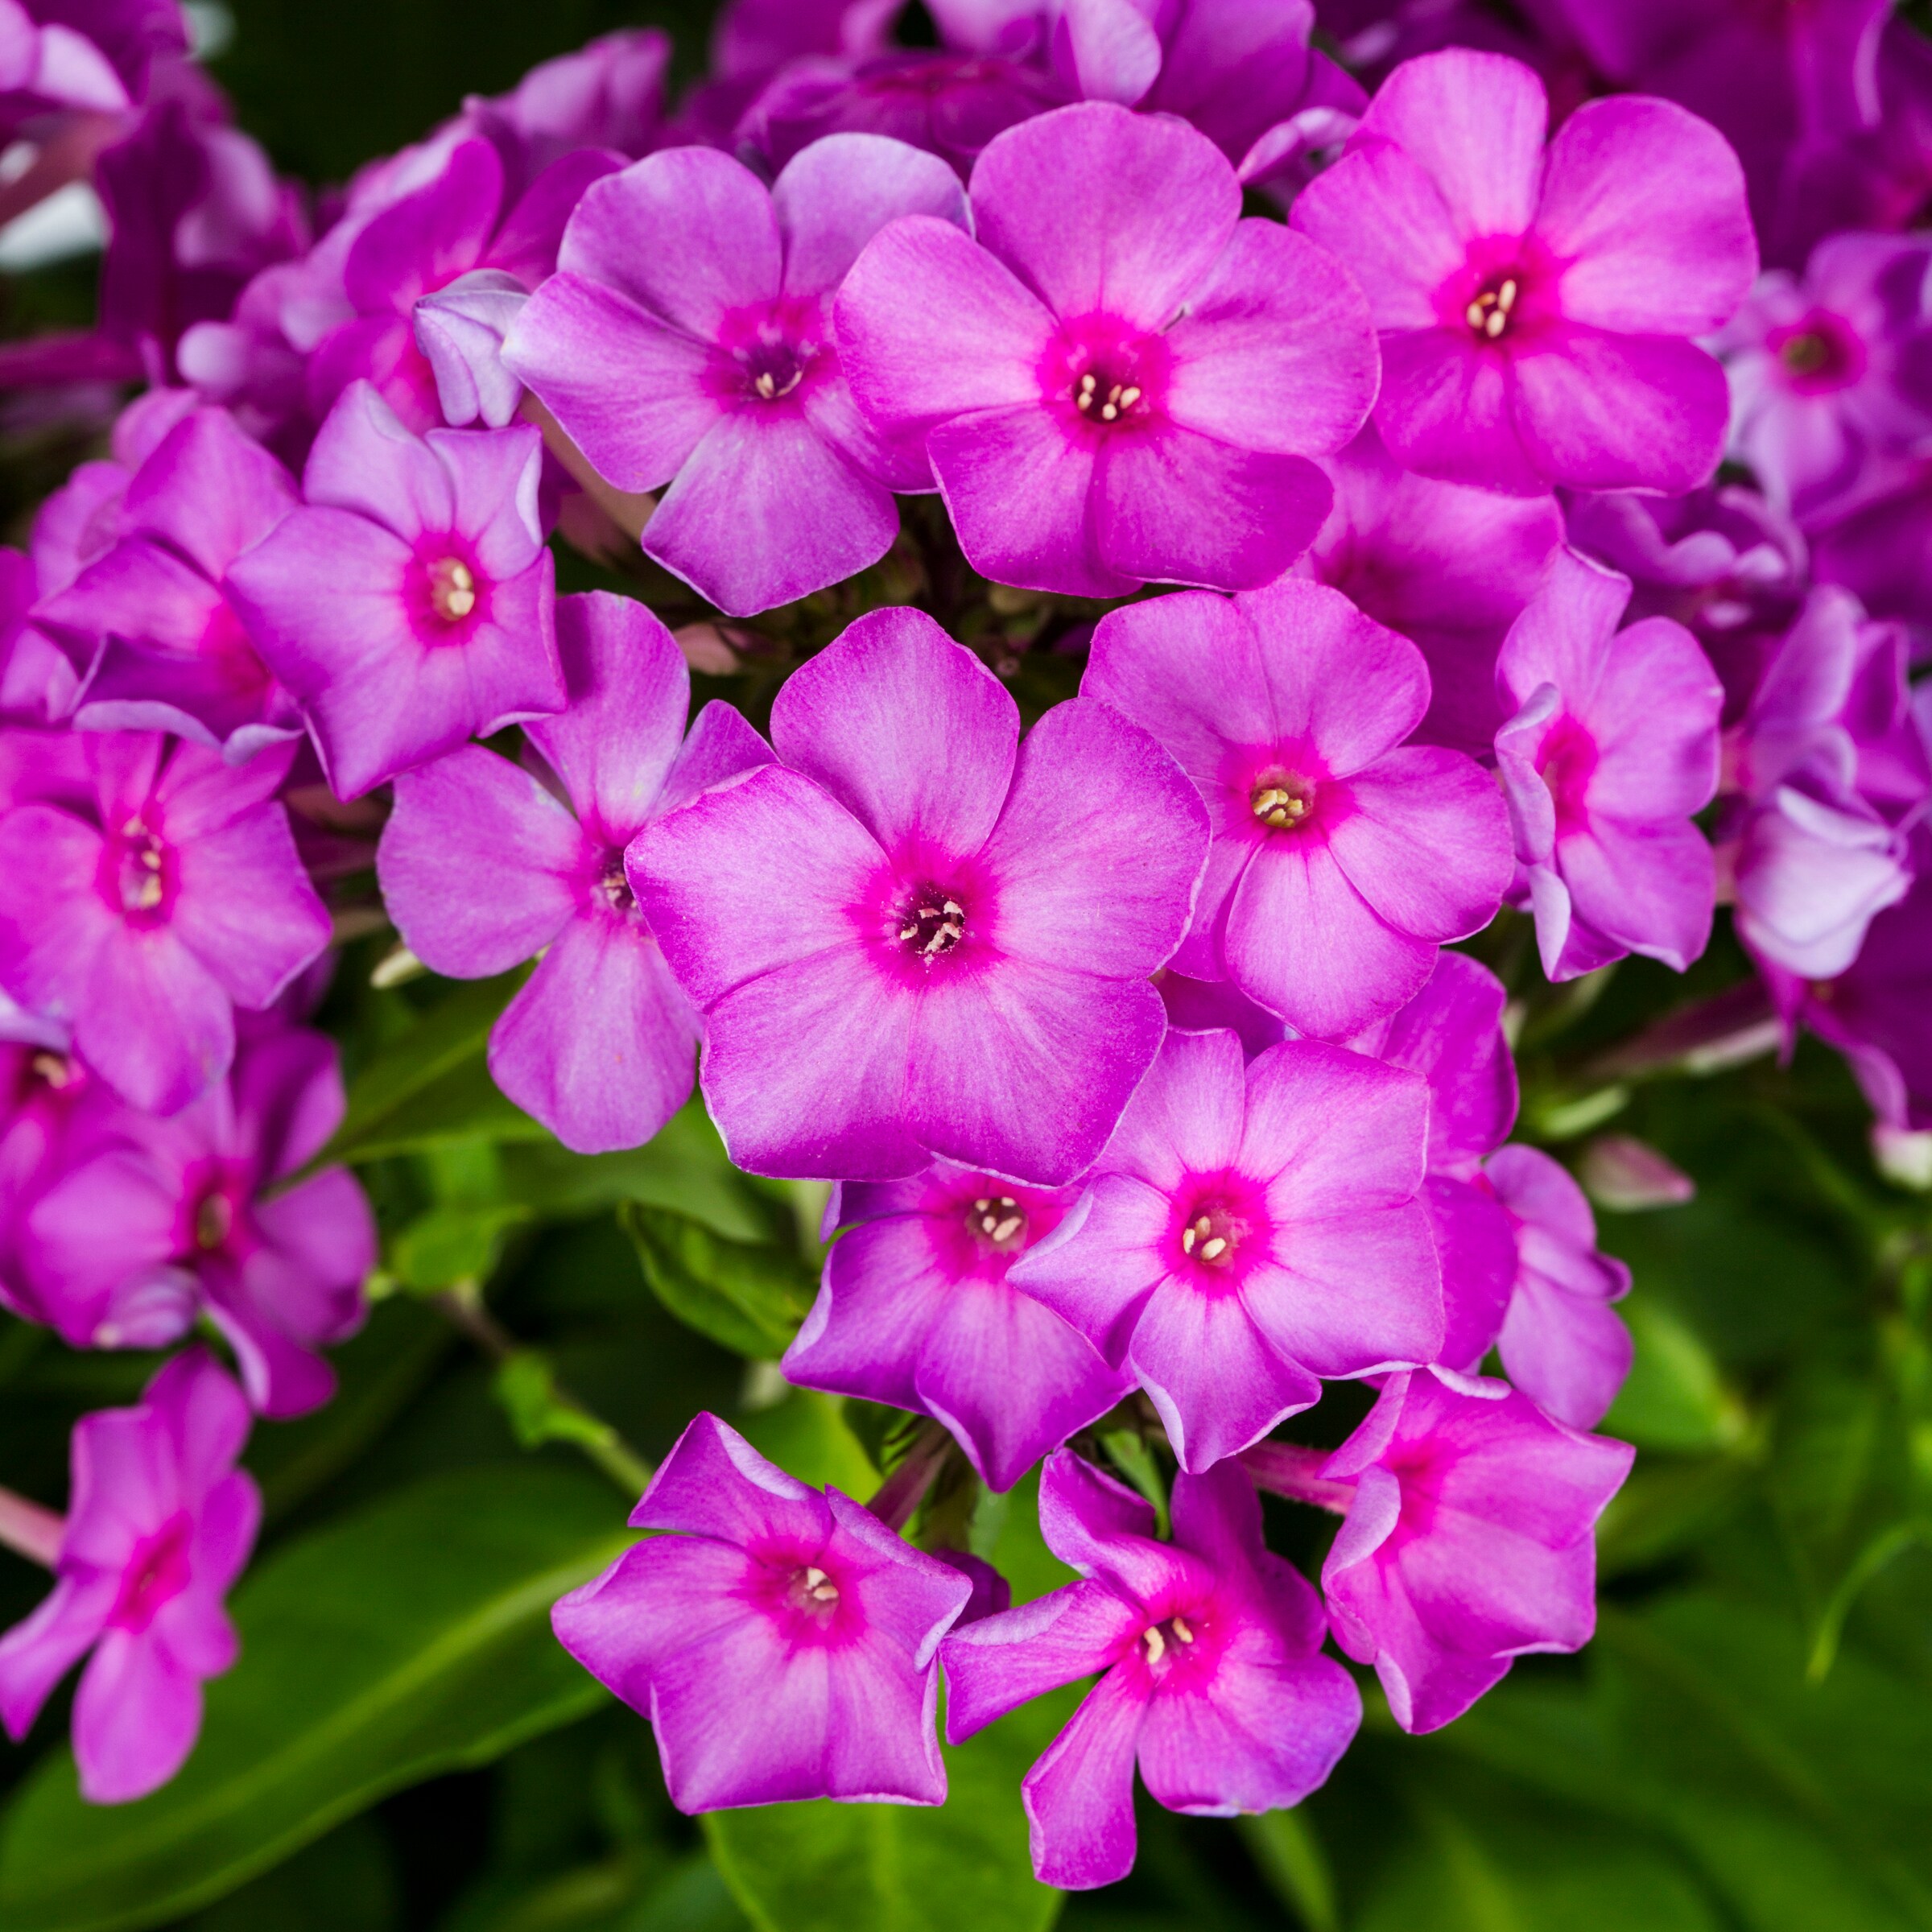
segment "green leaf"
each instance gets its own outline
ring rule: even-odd
[[[531,1219],[530,1209],[514,1202],[498,1201],[489,1203],[454,1203],[431,1208],[402,1230],[389,1245],[389,1265],[399,1282],[416,1293],[431,1293],[460,1282],[485,1281],[493,1271],[507,1235]]]
[[[1026,1707],[945,1755],[949,1785],[947,1802],[938,1807],[816,1802],[774,1806],[712,1814],[704,1823],[720,1871],[758,1932],[1045,1932],[1058,1913],[1063,1897],[1032,1876],[1019,1781],[1070,1714],[1078,1693],[1069,1690]]]
[[[803,1482],[819,1488],[833,1484],[859,1501],[869,1499],[880,1481],[880,1475],[844,1417],[843,1399],[808,1389],[794,1389],[776,1404],[740,1418],[741,1430],[761,1453]]]
[[[1414,1823],[1372,1873],[1367,1901],[1352,1922],[1359,1932],[1720,1932],[1724,1922],[1683,1865],[1663,1847],[1477,1773],[1428,1784],[1404,1780]]]
[[[1239,1821],[1242,1836],[1252,1856],[1278,1897],[1291,1907],[1310,1932],[1340,1932],[1340,1921],[1332,1872],[1327,1855],[1306,1811],[1299,1808],[1247,1815]]]
[[[1726,1385],[1715,1360],[1697,1333],[1675,1313],[1659,1294],[1641,1284],[1619,1308],[1633,1337],[1634,1349],[1631,1373],[1602,1426],[1604,1431],[1647,1449],[1691,1454],[1729,1449],[1740,1442],[1748,1426],[1748,1411]]]
[[[192,1919],[182,1932],[390,1932],[402,1920],[402,1898],[393,1856],[382,1831],[369,1819],[358,1818],[349,1822]]]
[[[485,1058],[490,1028],[526,975],[520,970],[492,979],[459,984],[361,1069],[350,1085],[345,1120],[313,1166],[364,1162],[462,1138],[544,1138],[547,1132],[502,1095],[490,1078]]]
[[[721,1345],[749,1359],[774,1360],[783,1353],[811,1305],[816,1283],[795,1249],[775,1242],[753,1244],[727,1239],[686,1215],[633,1201],[620,1210],[620,1220],[635,1243],[646,1278],[663,1303],[681,1320]]]
[[[614,1493],[590,1475],[535,1466],[481,1466],[427,1480],[284,1546],[250,1575],[233,1600],[243,1653],[235,1670],[208,1686],[206,1723],[198,1748],[175,1781],[138,1804],[105,1809],[81,1803],[67,1752],[52,1752],[19,1792],[0,1826],[0,1923],[10,1932],[101,1932],[154,1925],[214,1901],[390,1792],[445,1771],[487,1764],[518,1742],[593,1709],[604,1693],[554,1642],[547,1617],[555,1599],[608,1565],[630,1542]]]

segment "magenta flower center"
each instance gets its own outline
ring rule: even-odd
[[[1028,1224],[1025,1212],[1013,1196],[1002,1195],[978,1196],[970,1203],[964,1217],[968,1231],[977,1245],[1001,1254],[1013,1254],[1027,1245]]]
[[[805,374],[810,360],[788,341],[762,340],[737,353],[745,371],[745,393],[749,397],[766,402],[782,399],[796,389]]]
[[[1307,822],[1313,811],[1316,790],[1311,781],[1298,774],[1290,774],[1265,778],[1253,787],[1249,800],[1251,812],[1259,824],[1272,830],[1297,830]]]
[[[225,1192],[216,1191],[205,1195],[196,1207],[192,1224],[195,1245],[204,1253],[213,1253],[225,1246],[233,1233],[235,1218],[233,1203]]]
[[[1195,1630],[1185,1617],[1178,1614],[1142,1630],[1140,1641],[1149,1670],[1164,1673],[1177,1656],[1183,1654],[1198,1641]]]
[[[622,852],[611,850],[606,853],[594,889],[597,894],[613,910],[628,914],[635,911],[636,902],[628,880]]]
[[[137,924],[156,924],[165,912],[174,881],[172,856],[164,841],[138,818],[129,819],[110,844],[109,857],[113,884],[110,896],[118,900],[121,910]]]
[[[1468,303],[1464,319],[1472,332],[1482,340],[1492,342],[1501,340],[1510,328],[1511,319],[1521,293],[1520,275],[1513,268],[1491,278]]]
[[[469,565],[459,558],[448,555],[431,564],[427,570],[429,605],[435,615],[445,624],[454,625],[468,618],[476,609],[478,596],[475,576]]]
[[[44,1049],[34,1054],[28,1064],[26,1091],[21,1094],[19,1103],[24,1105],[34,1086],[42,1087],[56,1094],[63,1092],[79,1077],[78,1071],[70,1057]]]
[[[837,1609],[840,1599],[840,1588],[827,1571],[815,1565],[801,1565],[791,1573],[786,1598],[791,1608],[823,1623],[828,1622]]]
[[[1825,311],[1814,311],[1795,326],[1773,332],[1766,341],[1791,387],[1802,394],[1824,393],[1849,386],[1863,374],[1866,361],[1863,343],[1840,318]]]
[[[1244,1238],[1249,1231],[1246,1221],[1224,1203],[1212,1200],[1199,1202],[1180,1229],[1179,1243],[1183,1254],[1196,1263],[1217,1270],[1231,1268]]]
[[[1074,416],[1103,432],[1148,425],[1156,419],[1172,361],[1171,352],[1162,335],[1144,333],[1117,318],[1096,315],[1065,324],[1047,347],[1038,369],[1043,397],[1051,404],[1070,407]]]
[[[1143,388],[1132,379],[1131,372],[1117,379],[1112,370],[1090,367],[1080,375],[1070,394],[1076,408],[1091,419],[1109,424],[1125,416],[1146,414]]]
[[[1587,791],[1597,762],[1597,747],[1587,730],[1575,719],[1566,716],[1557,720],[1546,736],[1537,755],[1537,768],[1552,798],[1558,830],[1570,830],[1587,822]]]
[[[123,1575],[119,1596],[109,1620],[112,1626],[137,1632],[146,1629],[159,1611],[186,1587],[191,1575],[188,1556],[192,1522],[184,1510],[137,1543]]]
[[[900,944],[927,962],[950,953],[960,943],[964,934],[966,909],[957,898],[943,889],[929,884],[921,886],[906,900],[897,917],[896,934]]]

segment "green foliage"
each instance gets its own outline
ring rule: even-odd
[[[752,1359],[774,1360],[782,1354],[810,1307],[816,1282],[794,1245],[774,1241],[753,1243],[728,1239],[688,1215],[634,1202],[620,1211],[620,1220],[635,1243],[646,1278],[661,1301],[679,1319],[728,1349]]]
[[[512,1466],[473,1469],[423,1482],[302,1538],[256,1567],[233,1599],[245,1662],[209,1686],[204,1737],[182,1776],[150,1798],[119,1808],[84,1805],[65,1749],[51,1751],[16,1798],[0,1831],[0,1922],[11,1932],[102,1932],[156,1924],[223,1894],[390,1791],[454,1768],[486,1764],[519,1741],[593,1709],[604,1695],[551,1640],[547,1612],[556,1596],[597,1572],[627,1545],[621,1507],[608,1487],[576,1470]]]

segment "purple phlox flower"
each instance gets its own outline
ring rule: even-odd
[[[489,275],[488,289],[534,288],[552,271],[566,223],[591,184],[621,167],[623,157],[605,151],[579,148],[554,162],[517,196],[495,145],[485,138],[460,141],[434,179],[382,208],[361,228],[343,260],[341,286],[353,313],[320,338],[308,362],[309,409],[320,419],[352,380],[369,379],[407,427],[419,433],[443,422],[438,399],[441,366],[418,346],[413,319],[418,303],[457,283],[474,289],[476,275]]]
[[[1511,716],[1496,735],[1497,761],[1516,839],[1519,897],[1534,910],[1543,968],[1552,980],[1569,980],[1634,951],[1683,971],[1703,951],[1709,935],[1716,883],[1710,848],[1692,821],[1716,791],[1722,686],[1693,637],[1674,621],[1653,617],[1616,630],[1631,592],[1629,580],[1565,549],[1552,559],[1544,586],[1509,631],[1497,662],[1498,691]]]
[[[886,51],[890,28],[900,6],[895,0],[729,0],[716,16],[711,37],[711,68],[724,82],[762,81],[791,60],[815,55],[865,58]]]
[[[1059,1316],[1008,1283],[1009,1265],[1057,1227],[1077,1197],[1076,1189],[1034,1189],[943,1161],[905,1180],[844,1185],[828,1212],[828,1224],[840,1230],[827,1257],[820,1295],[782,1361],[788,1380],[936,1416],[954,1435],[989,1487],[1006,1491],[1044,1454],[1108,1411],[1134,1386],[1131,1377],[1108,1367],[1088,1340]]]
[[[1736,723],[1752,699],[1766,660],[1797,616],[1808,575],[1807,547],[1795,525],[1757,491],[1728,484],[1670,498],[1626,493],[1571,495],[1564,506],[1569,542],[1582,553],[1633,580],[1630,621],[1660,615],[1682,623],[1696,637],[1724,684],[1724,723]]]
[[[1583,1190],[1563,1166],[1542,1151],[1521,1145],[1500,1149],[1484,1163],[1484,1177],[1508,1217],[1513,1236],[1517,1261],[1513,1289],[1497,1340],[1504,1368],[1512,1382],[1557,1419],[1578,1428],[1591,1428],[1607,1413],[1629,1372],[1633,1349],[1629,1331],[1609,1305],[1628,1292],[1632,1277],[1624,1263],[1597,1250],[1595,1217]]]
[[[866,247],[837,299],[839,336],[858,405],[881,434],[924,453],[968,559],[997,581],[1071,594],[1116,597],[1154,580],[1237,590],[1269,581],[1305,549],[1329,510],[1332,491],[1311,458],[1332,454],[1359,430],[1375,391],[1375,357],[1366,312],[1354,284],[1333,259],[1275,222],[1241,220],[1241,184],[1214,144],[1179,121],[1089,101],[1042,114],[997,136],[975,164],[970,187],[976,241],[961,228],[916,217],[890,225]]]
[[[640,1542],[597,1579],[563,1597],[551,1612],[558,1641],[592,1674],[653,1724],[671,1802],[686,1814],[807,1798],[931,1805],[944,1802],[947,1783],[935,1729],[939,1641],[972,1596],[974,1583],[956,1567],[914,1548],[835,1488],[819,1492],[786,1475],[715,1416],[701,1413],[685,1430],[630,1517],[634,1528],[673,1533]]]
[[[1876,118],[1853,128],[1841,127],[1799,142],[1786,159],[1766,229],[1760,229],[1767,261],[1792,267],[1801,264],[1819,241],[1834,233],[1848,231],[1897,232],[1914,226],[1932,189],[1932,43],[1917,24],[1894,13],[1883,23],[1877,42]]]
[[[434,431],[414,437],[370,385],[358,381],[345,391],[317,437],[303,475],[304,502],[229,569],[228,590],[262,660],[302,706],[333,791],[349,799],[477,736],[564,709],[568,699],[553,626],[554,565],[537,513],[541,437],[526,423],[497,431]]]
[[[1217,144],[1247,181],[1265,168],[1258,144],[1274,159],[1296,119],[1326,112],[1332,123],[1325,138],[1340,142],[1367,101],[1358,84],[1309,44],[1315,9],[1305,0],[1259,7],[1239,0],[939,0],[931,10],[946,41],[957,49],[1043,62],[1073,97],[1108,102],[1185,118]]]
[[[1932,443],[1918,451],[1868,456],[1855,485],[1841,496],[1808,512],[1802,521],[1810,546],[1814,576],[1820,582],[1840,585],[1855,593],[1872,617],[1901,620],[1912,628],[1915,658],[1922,663],[1932,650]]]
[[[1932,840],[1922,825],[1913,840],[1912,886],[1903,899],[1872,919],[1856,959],[1845,972],[1829,980],[1808,981],[1768,960],[1760,968],[1780,1008],[1792,1021],[1798,1020],[1844,1055],[1880,1121],[1895,1130],[1932,1130]]]
[[[1758,266],[1740,167],[1720,134],[1672,102],[1628,96],[1587,102],[1565,122],[1545,153],[1546,92],[1535,72],[1508,57],[1457,48],[1406,62],[1382,85],[1343,158],[1302,192],[1292,223],[1340,256],[1362,283],[1381,336],[1383,373],[1375,419],[1385,441],[1403,466],[1445,479],[1528,496],[1558,482],[1578,488],[1684,490],[1706,481],[1721,456],[1728,403],[1721,367],[1690,339],[1722,327],[1748,291]]]
[[[484,268],[469,272],[416,301],[411,325],[415,343],[433,379],[441,419],[455,427],[480,422],[489,428],[505,427],[515,419],[524,394],[522,383],[504,365],[502,351],[510,329],[529,299],[529,291],[516,276],[502,269]]]
[[[771,734],[779,761],[649,826],[629,852],[630,880],[679,980],[705,1016],[703,1090],[737,1165],[761,1173],[884,1181],[917,1173],[933,1154],[1039,1186],[1064,1186],[1090,1165],[1158,1051],[1166,1018],[1149,979],[1185,932],[1208,840],[1203,813],[1193,790],[1154,740],[1107,707],[1079,699],[1053,708],[1020,743],[1018,707],[991,671],[919,611],[887,609],[863,617],[786,682],[772,707]]]
[[[1602,1205],[1622,1212],[1641,1212],[1687,1203],[1697,1196],[1695,1182],[1660,1150],[1635,1137],[1620,1133],[1595,1135],[1583,1150],[1579,1162],[1579,1175],[1590,1196]]]
[[[1344,452],[1324,465],[1335,488],[1335,507],[1298,570],[1344,592],[1368,617],[1415,642],[1428,663],[1429,707],[1416,732],[1420,739],[1487,758],[1502,716],[1495,693],[1494,666],[1502,638],[1538,587],[1548,557],[1564,537],[1562,516],[1548,497],[1513,497],[1424,477],[1396,464],[1371,423]]]
[[[29,616],[37,599],[36,574],[31,558],[10,548],[0,547],[0,722],[43,727],[67,718],[79,689],[79,680],[65,651]]]
[[[948,1685],[947,1737],[956,1744],[1034,1696],[1100,1673],[1071,1720],[1022,1781],[1035,1872],[1043,1883],[1083,1890],[1124,1879],[1134,1862],[1133,1773],[1137,1765],[1150,1795],[1170,1810],[1220,1818],[1294,1806],[1324,1782],[1360,1725],[1360,1697],[1344,1668],[1320,1653],[1326,1626],[1319,1597],[1297,1570],[1264,1547],[1260,1509],[1249,1476],[1234,1462],[1175,1479],[1172,1499],[1174,1542],[1155,1542],[1152,1508],[1108,1476],[1063,1449],[1050,1458],[1041,1480],[1041,1530],[1053,1552],[1080,1573],[1080,1580],[1013,1610],[955,1629],[941,1649]]]
[[[255,1481],[236,1464],[250,1429],[248,1406],[229,1377],[198,1348],[174,1358],[153,1378],[138,1406],[87,1414],[73,1428],[69,1506],[56,1566],[56,1587],[35,1612],[0,1638],[0,1715],[10,1737],[21,1740],[57,1683],[83,1655],[93,1652],[75,1697],[72,1734],[82,1796],[93,1803],[121,1803],[143,1797],[173,1777],[192,1751],[201,1727],[203,1679],[224,1674],[235,1662],[239,1645],[223,1600],[249,1559],[262,1513]]]
[[[251,138],[227,123],[226,102],[192,69],[180,68],[180,83],[151,105],[125,139],[101,152],[96,174],[110,231],[101,266],[99,328],[103,336],[128,346],[151,382],[172,379],[178,340],[193,324],[225,319],[245,284],[260,270],[299,253],[308,242],[308,223],[299,190],[278,180],[268,156]]]
[[[1011,1604],[1011,1585],[990,1563],[968,1552],[941,1546],[931,1553],[939,1561],[968,1578],[972,1591],[953,1624],[953,1629],[1009,1609]]]
[[[228,566],[275,526],[299,501],[293,480],[272,456],[239,430],[225,411],[203,407],[183,418],[130,478],[117,510],[118,541],[65,588],[39,605],[37,619],[68,647],[83,679],[75,723],[85,730],[170,730],[241,762],[266,744],[298,736],[303,728],[293,701],[261,663],[224,590]]]
[[[1323,1567],[1322,1583],[1335,1637],[1348,1654],[1374,1666],[1397,1721],[1407,1732],[1428,1732],[1451,1721],[1501,1679],[1519,1654],[1574,1652],[1588,1641],[1595,1629],[1595,1522],[1626,1476],[1635,1453],[1627,1444],[1581,1433],[1546,1415],[1526,1396],[1500,1383],[1432,1370],[1390,1377],[1369,1416],[1320,1471],[1327,1483],[1353,1481],[1354,1495]]]
[[[1764,6],[1752,0],[1557,0],[1557,7],[1599,71],[1618,83],[1678,101],[1715,123],[1736,150],[1749,180],[1752,214],[1761,233],[1777,231],[1781,189],[1794,158],[1820,142],[1876,126],[1880,111],[1876,70],[1880,38],[1894,0],[1814,0],[1802,6]]]
[[[91,799],[20,803],[0,819],[0,983],[23,1005],[67,1024],[87,1062],[133,1104],[154,1113],[174,1113],[223,1076],[234,1052],[234,1008],[265,1008],[329,942],[330,918],[300,865],[283,807],[273,797],[290,765],[291,748],[265,750],[243,767],[229,767],[212,751],[148,733],[84,733]]]
[[[770,761],[764,741],[727,704],[708,704],[687,741],[690,676],[671,636],[640,602],[594,592],[559,603],[558,638],[571,704],[559,716],[526,725],[532,770],[472,745],[400,776],[376,861],[386,904],[408,946],[436,972],[464,979],[498,974],[541,952],[543,962],[492,1029],[489,1068],[503,1092],[577,1151],[592,1153],[639,1146],[653,1136],[691,1092],[699,1034],[697,1013],[675,982],[625,879],[624,850],[649,821],[731,776]]]
[[[1125,1367],[1153,1399],[1183,1469],[1200,1473],[1319,1399],[1320,1377],[1357,1377],[1435,1359],[1445,1334],[1441,1276],[1420,1192],[1428,1130],[1428,1088],[1417,1075],[1319,1042],[1289,1041],[1245,1063],[1235,1034],[1174,1033],[1124,1113],[1080,1203],[1047,1238],[1013,1264],[1009,1278],[1086,1334],[1111,1364]]]
[[[344,1100],[334,1042],[308,1029],[287,1027],[243,1041],[229,1079],[166,1122],[122,1117],[118,1135],[68,1167],[31,1207],[20,1245],[27,1282],[60,1335],[73,1347],[159,1347],[180,1336],[204,1311],[233,1348],[251,1402],[261,1414],[279,1417],[305,1413],[327,1401],[335,1388],[334,1372],[315,1350],[353,1334],[363,1317],[362,1282],[377,1259],[374,1222],[359,1185],[345,1168],[328,1167],[291,1187],[278,1188],[323,1147],[342,1117]]]
[[[28,1276],[21,1249],[27,1217],[35,1203],[68,1169],[119,1126],[122,1105],[73,1053],[57,1030],[35,1026],[30,1015],[0,997],[0,1303],[23,1319],[52,1326],[53,1319]]]
[[[9,143],[24,137],[35,151],[4,192],[5,218],[10,218],[70,180],[85,178],[97,150],[125,126],[130,112],[147,99],[156,66],[178,70],[188,47],[185,20],[175,0],[0,0],[0,135]]]
[[[864,132],[888,136],[943,158],[964,180],[989,140],[1008,127],[1065,102],[1067,92],[1051,74],[1034,66],[989,55],[897,48],[859,60],[823,56],[799,59],[782,68],[747,108],[736,130],[737,146],[754,151],[775,171],[814,142],[836,132]]]
[[[643,549],[727,612],[742,616],[791,601],[852,575],[882,556],[898,530],[892,489],[923,485],[923,462],[873,435],[855,411],[832,332],[831,299],[859,250],[885,222],[914,213],[950,228],[968,218],[958,179],[939,159],[876,134],[832,135],[795,158],[769,189],[738,161],[708,149],[680,148],[650,155],[588,192],[567,229],[558,270],[517,318],[503,356],[607,481],[626,493],[668,489],[642,533]]]
[[[1853,483],[1868,451],[1905,446],[1932,431],[1932,318],[1926,299],[1932,244],[1906,236],[1846,233],[1831,236],[1814,250],[1802,281],[1783,270],[1768,273],[1715,344],[1725,361],[1732,395],[1733,454],[1752,467],[1768,496],[1781,507],[1826,499]]]
[[[1215,836],[1191,927],[1174,963],[1183,974],[1226,978],[1305,1035],[1344,1038],[1401,1005],[1427,981],[1439,944],[1480,931],[1493,916],[1512,873],[1508,818],[1492,779],[1460,751],[1405,743],[1429,704],[1430,673],[1416,646],[1361,614],[1340,592],[1292,576],[1230,601],[1200,592],[1166,597],[1110,612],[1096,629],[1083,688],[1154,734],[1187,773],[1205,803]]]
[[[1767,669],[1748,715],[1730,742],[1732,778],[1745,807],[1729,828],[1728,861],[1740,935],[1752,953],[1809,980],[1831,980],[1852,964],[1872,916],[1903,897],[1912,878],[1908,834],[1932,795],[1932,763],[1912,708],[1905,634],[1897,624],[1869,622],[1848,592],[1824,585],[1813,590],[1802,614]]]
[[[1437,1359],[1453,1368],[1473,1370],[1496,1340],[1518,1267],[1514,1228],[1482,1176],[1482,1162],[1505,1140],[1515,1119],[1519,1095],[1514,1064],[1502,1028],[1507,990],[1489,970],[1462,954],[1443,952],[1428,983],[1406,1006],[1347,1043],[1354,1049],[1419,1075],[1428,1084],[1430,1106],[1427,1172],[1420,1197],[1429,1218],[1443,1278],[1446,1333]]]
[[[575,151],[595,148],[636,159],[657,143],[663,116],[665,76],[672,50],[669,37],[657,28],[627,28],[603,35],[576,50],[538,64],[507,94],[466,98],[462,119],[518,157],[523,179],[533,179],[553,162]]]

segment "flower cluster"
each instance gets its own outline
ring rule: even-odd
[[[97,331],[8,349],[0,377],[144,382],[0,572],[0,1302],[80,1348],[195,1347],[163,1367],[142,1405],[80,1423],[66,1521],[8,1503],[0,1535],[56,1570],[54,1595],[0,1645],[0,1715],[16,1736],[91,1645],[73,1721],[88,1795],[122,1800],[172,1775],[235,1642],[220,1604],[253,1541],[254,1491],[232,1468],[250,1423],[323,1403],[378,1251],[359,1183],[322,1158],[345,1106],[333,1042],[312,1024],[340,939],[393,923],[406,966],[477,980],[538,962],[495,1022],[488,1064],[503,1095],[579,1154],[641,1146],[699,1089],[733,1162],[751,1174],[830,1183],[823,1283],[782,1364],[792,1382],[927,1417],[931,1434],[871,1505],[794,1480],[714,1416],[692,1420],[631,1518],[653,1535],[555,1608],[559,1641],[654,1727],[672,1800],[688,1810],[810,1798],[942,1802],[937,1679],[955,1742],[1043,1691],[1096,1681],[1022,1788],[1042,1880],[1096,1886],[1132,1865],[1133,1772],[1170,1808],[1219,1815],[1298,1802],[1348,1746],[1368,1665],[1406,1730],[1449,1723],[1527,1652],[1575,1650],[1593,1628],[1595,1525],[1632,1459],[1596,1428],[1630,1364],[1614,1261],[1567,1167],[1521,1143],[1505,985],[1460,943],[1508,916],[1556,983],[1638,955],[1683,972],[1728,914],[1778,1016],[1841,1046],[1889,1127],[1932,1127],[1932,755],[1908,670],[1932,642],[1932,241],[1901,230],[1932,175],[1879,112],[1922,69],[1802,10],[1553,0],[1513,52],[1474,8],[1397,9],[1319,54],[1304,5],[934,0],[938,49],[890,45],[890,8],[733,0],[708,78],[669,110],[661,35],[610,35],[360,172],[317,229],[146,7],[137,47],[117,6],[25,4],[15,119],[39,132],[42,188],[93,166],[116,215]],[[922,1505],[941,1468],[1001,1492],[1038,1468],[1041,1531],[1076,1580],[1022,1604]],[[1340,1517],[1317,1585],[1265,1546],[1261,1490]],[[1368,1388],[1337,1449],[1278,1434],[1338,1381]],[[559,597],[560,549],[629,587]],[[1123,1433],[1142,1446],[1143,1495],[1100,1465]],[[733,695],[693,710],[693,665]]]

